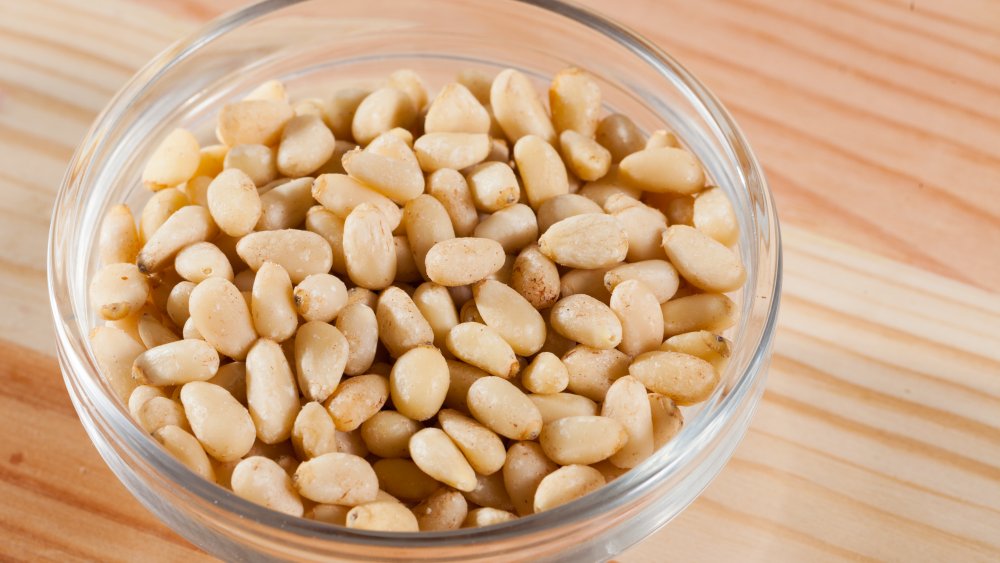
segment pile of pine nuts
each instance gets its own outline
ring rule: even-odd
[[[577,68],[556,74],[545,105],[526,76],[513,69],[492,76],[464,71],[432,99],[414,71],[397,71],[379,89],[343,89],[328,99],[289,101],[282,83],[271,81],[221,109],[215,126],[218,143],[202,147],[192,133],[178,128],[164,138],[147,163],[141,180],[153,193],[136,222],[127,205],[113,206],[101,226],[98,269],[90,286],[90,300],[102,321],[90,334],[93,353],[104,375],[136,421],[187,468],[251,501],[284,513],[367,530],[410,531],[486,526],[557,507],[595,490],[643,461],[677,434],[684,422],[679,407],[705,401],[717,386],[731,346],[719,333],[735,324],[735,304],[724,294],[741,288],[746,274],[734,246],[740,229],[726,193],[708,185],[701,164],[668,130],[646,135],[624,114],[602,115],[601,92],[595,79]]]

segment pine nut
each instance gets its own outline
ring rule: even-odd
[[[142,273],[156,272],[164,268],[182,248],[191,244],[212,239],[217,234],[218,229],[208,211],[204,207],[190,205],[181,208],[169,216],[166,220],[150,237],[145,243],[137,256],[136,263]]]
[[[562,155],[571,171],[580,179],[586,181],[595,181],[606,175],[611,164],[611,153],[595,140],[572,130],[564,130],[559,138]]]
[[[450,330],[445,340],[446,347],[455,357],[487,372],[493,375],[508,379],[514,376],[520,368],[514,352],[510,345],[504,340],[500,333],[488,326],[473,322],[465,322],[457,325]]]
[[[615,218],[605,214],[590,213],[574,216],[564,219],[553,225],[539,238],[538,242],[541,252],[558,264],[574,268],[593,269],[611,267],[624,260],[628,250],[628,240],[625,232]]]
[[[326,409],[319,402],[309,402],[304,405],[297,415],[294,422],[291,437],[293,446],[299,459],[306,460],[337,451],[335,426]]]
[[[458,447],[476,473],[480,475],[491,475],[500,470],[504,463],[506,457],[506,453],[503,443],[496,433],[470,418],[466,417],[454,410],[445,409],[438,412],[438,421],[442,429]]]
[[[432,329],[434,336],[434,345],[440,348],[444,348],[444,340],[451,328],[459,323],[456,307],[451,295],[445,287],[429,282],[420,285],[413,294],[412,299]]]
[[[566,338],[597,349],[608,349],[617,347],[622,341],[623,329],[619,319],[611,308],[594,298],[584,294],[576,294],[562,299],[553,307],[549,321],[553,329]]]
[[[697,294],[683,297],[677,297],[662,304],[661,309],[664,319],[665,337],[700,330],[706,330],[719,333],[732,326],[736,323],[736,304],[726,296],[721,294]]]
[[[630,185],[645,191],[657,193],[670,193],[690,195],[704,188],[705,179],[704,172],[696,157],[691,153],[683,149],[668,147],[641,150],[629,155],[621,161],[620,171],[623,180]]]
[[[479,220],[468,184],[463,176],[457,170],[443,169],[430,174],[427,179],[426,189],[428,194],[437,199],[445,208],[450,218],[456,237],[466,237],[471,235]]]
[[[469,89],[459,83],[452,83],[444,86],[429,107],[424,122],[424,132],[429,133],[449,132],[472,133],[488,133],[490,129],[490,116]]]
[[[190,132],[184,129],[175,129],[162,140],[148,160],[141,177],[143,184],[152,191],[156,191],[183,183],[192,177],[197,169],[200,158],[200,148],[197,140]]]
[[[258,144],[247,144],[232,147],[228,152],[224,161],[224,170],[236,169],[244,173],[255,186],[266,186],[278,177],[278,171],[274,151],[269,147]]]
[[[346,527],[372,531],[399,532],[419,532],[419,526],[416,518],[405,505],[392,502],[374,502],[356,506],[349,511],[346,517]]]
[[[214,244],[206,242],[199,242],[186,247],[177,254],[174,265],[177,272],[183,278],[196,284],[210,277],[219,277],[233,282],[234,277],[231,263],[224,253]]]
[[[608,291],[613,291],[620,284],[626,281],[633,280],[643,283],[653,294],[659,303],[665,303],[676,294],[679,283],[679,279],[676,269],[667,260],[647,260],[638,262],[623,264],[608,271],[604,276],[604,285]]]
[[[402,212],[394,202],[388,198],[351,177],[343,174],[323,174],[317,178],[313,184],[312,193],[313,198],[326,208],[342,219],[346,219],[354,209],[364,203],[372,204],[382,213],[391,230],[395,230],[402,218]]]
[[[664,323],[658,300],[642,281],[635,280],[627,280],[614,287],[609,306],[621,323],[622,336],[619,350],[630,356],[635,356],[641,353],[657,349],[662,340]]]
[[[135,220],[128,206],[120,204],[109,209],[102,222],[99,237],[98,247],[101,263],[105,265],[120,263],[134,264],[140,248],[140,242]]]
[[[570,68],[559,72],[554,78],[549,90],[549,99],[552,110],[552,121],[557,131],[562,132],[570,130],[586,137],[594,137],[597,128],[601,106],[601,92],[597,83],[583,70],[576,68]]]
[[[385,458],[374,462],[373,467],[378,478],[380,488],[397,498],[406,502],[418,502],[424,500],[441,487],[441,483],[425,473],[411,459]]]
[[[631,376],[624,376],[613,383],[608,392],[602,406],[601,415],[616,420],[622,424],[628,437],[624,446],[610,457],[609,461],[616,466],[624,468],[634,467],[653,453],[654,448],[652,416],[646,389],[639,380]]]
[[[515,520],[518,517],[510,512],[488,507],[482,507],[469,511],[463,523],[463,527],[468,528],[478,528]]]
[[[348,432],[337,430],[336,435],[337,451],[344,453],[348,453],[363,458],[367,457],[369,453],[360,435],[360,430]]]
[[[711,364],[697,357],[675,352],[661,351],[653,351],[638,356],[629,367],[629,374],[637,378],[651,391],[667,396],[679,405],[688,405],[702,402],[708,398],[719,382],[719,376]]]
[[[305,511],[304,517],[313,520],[341,526],[346,526],[346,517],[352,507],[322,504],[316,504]]]
[[[623,194],[614,194],[605,201],[605,208],[610,215],[616,218],[626,233],[628,241],[628,250],[626,259],[630,262],[663,258],[662,235],[667,226],[666,218],[661,212]]]
[[[474,237],[491,239],[500,243],[505,253],[515,254],[525,247],[534,243],[538,237],[538,229],[535,214],[529,206],[518,203],[499,210],[481,220],[474,230]]]
[[[454,530],[461,527],[468,512],[468,504],[462,494],[456,491],[442,487],[419,504],[413,508],[413,512],[417,519],[420,531],[439,531]]]
[[[295,334],[298,325],[298,321],[292,295],[292,284],[287,272],[279,265],[272,262],[266,262],[261,265],[254,278],[251,295],[251,311],[255,330],[260,336],[279,342],[283,342]]]
[[[282,131],[286,124],[294,115],[290,106],[286,101],[264,100],[246,100],[227,104],[221,109],[218,117],[216,132],[220,142],[230,147],[242,144],[258,144],[270,146],[278,143]]]
[[[252,448],[256,434],[254,423],[247,409],[242,405],[227,391],[221,387],[207,382],[190,382],[181,387],[180,400],[184,407],[184,411],[194,434],[210,456],[221,462],[235,461],[243,457]]]
[[[140,426],[151,435],[164,426],[173,425],[189,430],[190,426],[183,408],[178,402],[166,397],[152,397],[139,407],[136,419]]]
[[[596,140],[611,153],[613,163],[617,164],[630,155],[643,149],[646,142],[642,133],[633,121],[624,115],[615,113],[607,116],[600,121],[595,132]]]
[[[546,330],[545,322],[534,306],[511,287],[495,280],[485,280],[474,284],[473,291],[476,307],[488,327],[494,329],[510,346],[516,355],[529,356],[534,354],[544,345]]]
[[[330,158],[334,150],[334,136],[318,115],[302,115],[291,118],[286,124],[283,130],[276,160],[278,170],[285,176],[294,178],[308,175],[316,170]]]
[[[553,306],[558,299],[560,292],[560,281],[558,269],[550,259],[540,252],[537,245],[531,245],[522,250],[513,264],[510,281],[510,286],[528,301],[535,309],[543,309]]]
[[[474,366],[469,365],[463,362],[454,360],[447,360],[447,364],[449,369],[450,381],[448,392],[445,401],[445,406],[464,412],[468,412],[467,401],[468,390],[475,381],[483,377],[488,377],[488,373]]]
[[[721,336],[703,330],[676,335],[669,338],[660,346],[660,350],[684,353],[700,358],[710,363],[720,376],[723,372],[731,354],[731,346],[728,340]]]
[[[542,429],[542,417],[537,408],[526,395],[509,382],[499,377],[487,376],[476,380],[469,388],[467,399],[468,408],[475,419],[498,434],[514,440],[531,440],[536,438]]]
[[[323,402],[338,388],[347,361],[349,344],[346,338],[336,327],[321,321],[308,321],[300,326],[295,334],[294,349],[294,356],[299,388],[308,400]]]
[[[306,321],[320,321],[328,323],[334,320],[347,303],[347,289],[344,283],[337,277],[327,273],[319,273],[308,276],[296,286],[293,292],[295,308]]]
[[[597,403],[583,396],[570,393],[559,392],[552,394],[533,394],[528,396],[542,414],[543,424],[548,424],[556,420],[563,418],[578,416],[595,416],[599,414],[599,409]]]
[[[449,374],[446,362],[440,351],[432,346],[417,346],[399,356],[391,371],[389,379],[390,393],[394,405],[401,414],[418,421],[427,420],[440,410],[445,398],[449,384]]]
[[[372,91],[360,88],[348,88],[336,91],[329,102],[323,116],[325,122],[338,140],[353,140],[352,132],[354,116],[358,107]]]
[[[241,461],[235,468],[231,477],[231,485],[234,493],[245,499],[273,510],[294,516],[302,516],[304,511],[302,501],[292,484],[292,480],[279,464],[265,457],[259,456],[252,456]]]
[[[373,363],[378,341],[378,326],[375,313],[370,307],[362,303],[350,303],[342,309],[336,320],[336,327],[344,336],[348,344],[348,353],[343,372],[350,375],[358,375],[364,373]]]
[[[166,306],[167,314],[176,326],[183,326],[190,316],[189,309],[190,296],[197,284],[185,281],[181,281],[171,289],[167,299]]]
[[[148,298],[150,289],[146,278],[135,265],[126,263],[115,263],[103,267],[94,275],[89,288],[90,298],[94,306],[102,317],[109,320],[118,320],[127,317],[141,308]]]
[[[420,275],[426,277],[426,269],[425,262],[427,254],[432,247],[439,242],[455,238],[455,232],[451,224],[450,218],[444,206],[432,196],[424,194],[406,203],[403,213],[403,222],[406,232]]]
[[[474,471],[458,448],[445,432],[437,428],[424,428],[412,436],[409,443],[410,454],[417,466],[426,474],[439,481],[462,491],[468,491],[474,489],[476,485],[476,477]]]
[[[392,157],[377,153],[373,148],[374,143],[364,150],[356,149],[345,154],[342,161],[344,168],[350,176],[367,185],[397,203],[402,204],[421,194],[425,186],[423,174],[416,156],[402,140],[390,134],[381,136],[385,144],[384,152],[401,155]]]
[[[192,176],[195,177],[202,176],[213,178],[223,170],[225,156],[229,152],[229,147],[223,144],[214,144],[202,147],[199,152],[199,162],[198,167]]]
[[[602,207],[590,199],[578,194],[563,194],[547,200],[538,208],[537,217],[539,232],[544,234],[552,225],[572,216],[587,214],[599,214],[603,212]]]
[[[374,501],[378,490],[378,480],[372,467],[362,458],[346,453],[330,452],[303,462],[299,465],[293,477],[294,488],[304,497],[316,502],[350,506],[356,506]]]
[[[231,282],[221,278],[209,278],[198,284],[190,294],[189,307],[191,318],[198,333],[221,354],[237,360],[244,359],[258,336],[254,328],[249,308],[243,296]]]
[[[180,340],[180,338],[157,317],[150,313],[142,313],[137,325],[137,329],[142,343],[148,349]]]
[[[181,340],[148,349],[137,357],[132,368],[132,377],[140,383],[161,386],[177,385],[193,381],[207,381],[215,375],[219,368],[219,356],[215,349],[202,340]]]
[[[463,169],[477,164],[484,161],[490,153],[491,145],[489,136],[483,133],[439,132],[425,134],[415,141],[414,150],[422,170],[429,173],[442,169]]]
[[[424,318],[410,296],[406,292],[394,286],[386,289],[379,298],[375,313],[377,321],[379,337],[391,355],[397,358],[401,356],[407,351],[418,346],[433,344],[434,334],[429,324]]]
[[[292,282],[297,284],[312,274],[329,272],[332,265],[332,251],[330,245],[319,235],[312,232],[293,229],[253,232],[240,239],[236,246],[239,256],[252,269],[259,270],[263,263],[269,261],[282,266],[287,272]]]
[[[566,168],[556,149],[548,142],[535,135],[526,135],[517,140],[514,146],[513,153],[529,203],[532,208],[537,208],[547,200],[553,197],[569,193],[569,188]]]
[[[389,396],[389,383],[387,378],[377,374],[367,374],[350,378],[341,383],[327,401],[325,405],[339,431],[344,432],[350,432],[360,427],[362,423],[374,416],[385,404]]]
[[[184,429],[174,425],[168,425],[160,428],[154,433],[154,437],[161,443],[167,451],[193,472],[210,481],[215,481],[215,473],[207,455],[198,440]]]
[[[279,230],[293,228],[300,226],[306,218],[309,210],[315,203],[312,196],[313,180],[307,177],[295,179],[277,186],[260,196],[262,210],[261,215],[256,226],[256,230]]]
[[[738,222],[732,205],[725,193],[719,188],[710,188],[699,194],[693,203],[692,218],[692,225],[725,246],[731,246],[737,242],[739,231]]]
[[[468,285],[482,280],[496,272],[504,265],[505,253],[500,243],[486,238],[467,237],[444,240],[434,245],[425,255],[425,266],[428,278],[435,283],[449,287]]]
[[[595,401],[603,401],[608,389],[615,380],[629,372],[630,357],[616,349],[602,350],[581,345],[573,348],[561,358],[569,373],[569,383],[566,391],[581,395]]]
[[[382,289],[390,285],[396,273],[395,249],[391,230],[383,214],[373,205],[364,203],[353,210],[344,223],[344,256],[348,275],[355,284],[370,289]]]
[[[648,399],[651,411],[653,430],[654,450],[662,447],[675,437],[681,430],[684,422],[682,413],[675,403],[668,397],[655,393],[648,393]]]
[[[396,458],[409,457],[409,442],[411,437],[422,428],[421,424],[396,411],[384,410],[377,413],[363,423],[360,428],[361,436],[366,446],[371,453],[383,458]]]
[[[653,132],[647,140],[644,148],[647,149],[668,147],[681,148],[681,146],[679,141],[674,133],[663,129],[660,129]]]
[[[101,372],[114,392],[123,402],[127,402],[129,397],[138,384],[131,376],[131,369],[135,359],[146,350],[142,345],[122,330],[112,327],[99,326],[93,329],[89,336],[92,351]]]
[[[561,465],[581,464],[588,465],[608,458],[623,448],[628,440],[628,435],[624,426],[617,420],[603,416],[573,416],[558,419],[544,425],[539,436],[539,442],[547,457]]]
[[[557,356],[549,352],[540,352],[522,373],[521,378],[524,387],[533,393],[544,394],[554,394],[559,393],[567,387],[569,380],[568,370]]]
[[[544,477],[558,469],[557,465],[547,458],[538,442],[516,442],[509,447],[502,472],[505,486],[518,514],[522,516],[534,513],[534,498],[537,487]]]
[[[555,142],[555,130],[542,102],[528,78],[518,70],[506,69],[498,74],[492,84],[490,92],[490,103],[494,114],[506,136],[512,143],[516,143],[521,137],[528,135],[537,135],[550,144]]]
[[[542,512],[570,502],[588,494],[604,486],[606,481],[600,472],[588,466],[576,465],[570,465],[561,468],[551,473],[541,480],[537,488],[534,499],[534,513]]]
[[[695,228],[684,225],[673,225],[663,233],[663,247],[671,261],[683,277],[693,285],[706,291],[721,293],[738,289],[745,282],[746,274],[741,261],[734,252]]]
[[[475,207],[479,210],[485,212],[494,212],[517,203],[520,197],[520,189],[518,181],[513,171],[509,165],[503,162],[485,162],[472,167],[465,176]]]
[[[293,374],[280,345],[270,340],[261,338],[255,343],[246,357],[246,376],[248,408],[257,430],[257,438],[266,444],[275,444],[286,440],[290,437],[295,418],[300,408],[298,393]]]

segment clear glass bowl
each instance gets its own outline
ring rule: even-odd
[[[693,76],[659,48],[612,21],[574,5],[558,1],[472,0],[317,0],[304,2],[271,0],[223,17],[163,52],[136,75],[99,116],[72,159],[56,202],[49,241],[49,286],[57,333],[58,354],[68,391],[88,434],[107,463],[131,492],[169,526],[206,551],[227,560],[292,560],[353,559],[391,561],[448,560],[601,560],[621,552],[668,522],[696,498],[726,463],[745,431],[763,389],[778,305],[781,262],[779,234],[774,206],[759,164],[728,112]],[[742,318],[731,334],[737,345],[718,389],[707,402],[686,413],[687,425],[672,442],[636,468],[592,495],[547,512],[488,528],[414,534],[355,531],[276,513],[248,502],[188,471],[136,425],[99,374],[86,337],[96,317],[87,300],[87,283],[95,269],[98,224],[109,206],[125,201],[138,210],[148,196],[139,183],[142,164],[166,131],[180,125],[210,136],[212,118],[222,104],[272,77],[283,80],[294,95],[329,93],[337,84],[383,77],[391,70],[407,67],[420,71],[436,89],[461,69],[476,68],[492,72],[514,66],[537,78],[541,90],[555,72],[573,64],[585,68],[600,80],[608,108],[625,113],[648,131],[665,126],[676,131],[704,164],[711,178],[731,196],[741,224],[739,248],[749,271],[745,288],[737,296]]]

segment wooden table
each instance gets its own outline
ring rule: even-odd
[[[675,522],[621,556],[621,561],[741,561],[871,559],[911,561],[983,561],[1000,559],[1000,3],[993,0],[732,0],[630,0],[613,4],[617,17],[672,51],[714,90],[734,113],[763,161],[780,209],[785,243],[785,291],[768,391],[746,438],[718,480]],[[133,71],[168,43],[235,3],[229,1],[0,0],[0,240],[0,537],[0,560],[207,560],[144,510],[111,475],[82,431],[63,388],[54,360],[43,264],[50,206],[70,153],[97,112]]]

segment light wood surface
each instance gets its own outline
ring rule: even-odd
[[[909,561],[986,561],[1000,559],[1000,3],[990,0],[629,1],[614,2],[615,17],[655,40],[679,58],[731,108],[764,164],[782,216],[785,245],[785,293],[768,390],[746,438],[720,477],[676,521],[618,558],[626,563],[670,560],[775,561],[866,559]],[[45,242],[52,199],[72,150],[98,111],[133,71],[168,44],[235,1],[0,0],[0,239],[0,455],[0,560],[209,560],[145,511],[111,475],[86,437],[69,403],[54,360],[44,269]]]

